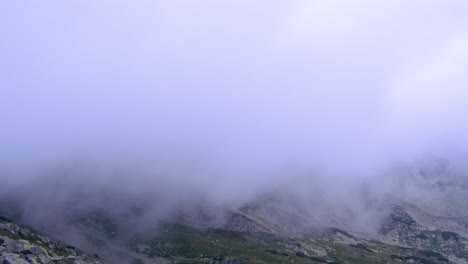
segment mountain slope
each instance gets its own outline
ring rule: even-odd
[[[29,229],[16,224],[7,218],[1,217],[0,220],[0,263],[5,264],[22,263],[32,263],[43,264],[52,263],[65,264],[72,263],[83,264],[87,263],[98,264],[106,263],[95,255],[87,255],[77,248],[52,240]]]

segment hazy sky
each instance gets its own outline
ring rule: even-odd
[[[58,1],[3,1],[0,5],[0,166],[10,169],[32,168],[76,156],[119,163],[123,160],[144,163],[184,164],[225,173],[228,181],[238,179],[240,170],[271,171],[289,166],[320,167],[349,174],[372,170],[395,160],[413,159],[427,153],[463,152],[468,146],[468,126],[466,122],[468,86],[468,4],[465,0],[415,1],[213,1]],[[185,171],[183,178],[198,177]]]

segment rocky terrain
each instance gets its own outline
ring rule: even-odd
[[[207,210],[203,207],[181,211],[172,218],[155,222],[142,228],[138,221],[145,213],[145,208],[137,206],[129,209],[128,213],[118,216],[109,209],[93,210],[65,210],[66,228],[58,228],[53,225],[42,225],[39,233],[19,225],[10,219],[2,218],[0,222],[0,263],[105,263],[133,263],[137,264],[154,263],[321,263],[412,263],[430,264],[468,263],[468,188],[464,176],[452,173],[442,165],[438,164],[426,169],[401,175],[405,179],[400,187],[404,189],[409,180],[418,185],[419,191],[417,196],[394,192],[373,197],[371,190],[363,192],[366,199],[370,201],[365,209],[353,210],[337,209],[316,201],[311,202],[312,208],[308,204],[291,202],[291,197],[269,193],[237,208],[223,208]],[[72,247],[50,238],[63,240]]]
[[[96,255],[87,255],[80,250],[72,246],[66,245],[61,242],[52,240],[29,229],[21,226],[4,217],[0,217],[0,263],[5,264],[11,264],[15,263],[22,264],[30,263],[39,264],[58,263],[56,264],[78,263],[82,264],[89,263],[97,264],[106,263]]]

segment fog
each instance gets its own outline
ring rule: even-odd
[[[138,204],[144,204],[154,209],[148,217],[161,217],[172,211],[200,202],[216,206],[240,206],[263,193],[288,191],[302,197],[309,197],[321,191],[330,206],[344,205],[359,208],[363,207],[360,198],[354,198],[364,180],[371,183],[372,200],[401,189],[389,171],[395,164],[410,163],[431,155],[464,162],[468,145],[468,126],[465,121],[468,92],[468,4],[464,1],[314,1],[112,1],[51,1],[8,1],[0,3],[0,147],[0,193],[18,202],[25,220],[49,218],[54,210],[72,204],[77,207],[101,207],[117,203],[116,210]]]

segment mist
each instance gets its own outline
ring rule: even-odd
[[[396,164],[409,163],[433,156],[464,163],[468,144],[468,128],[465,119],[468,107],[464,99],[468,97],[468,4],[463,1],[394,1],[386,3],[371,1],[215,1],[200,2],[178,1],[42,1],[4,2],[0,4],[0,108],[1,131],[0,144],[0,195],[17,202],[23,218],[30,222],[48,221],[53,213],[62,214],[57,208],[102,208],[114,203],[116,214],[137,204],[151,209],[145,219],[159,219],[201,203],[215,207],[238,207],[265,193],[291,193],[305,204],[320,193],[330,207],[366,209],[362,188],[370,188],[368,200],[381,200],[387,194],[398,191],[413,195],[423,194],[413,187],[401,189],[400,178],[388,172]]]

